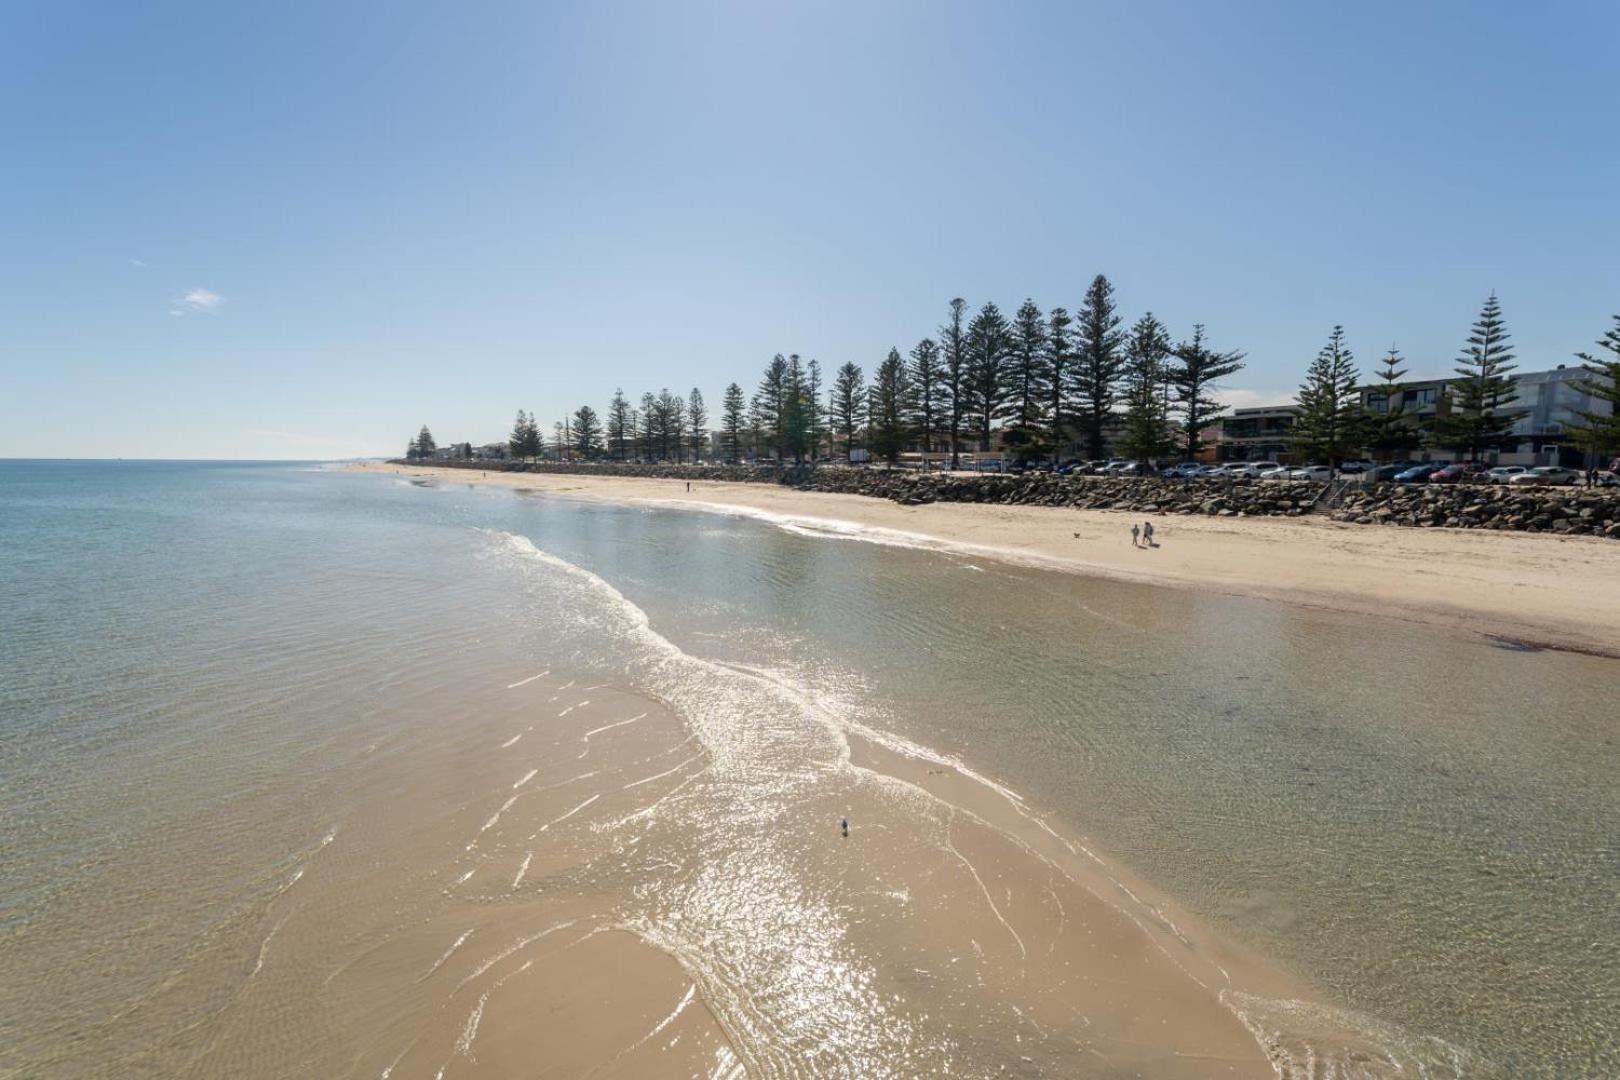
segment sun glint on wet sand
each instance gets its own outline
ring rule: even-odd
[[[1081,1062],[1151,1077],[1267,1076],[1272,1070],[1250,1019],[1224,995],[1234,989],[1286,999],[1300,990],[1189,922],[989,783],[900,745],[852,734],[850,765],[828,769],[811,801],[747,826],[775,833],[777,849],[825,885],[841,922],[821,926],[810,903],[805,926],[773,925],[758,882],[708,866],[702,813],[674,829],[662,816],[717,771],[700,738],[662,704],[622,690],[547,673],[514,675],[474,703],[485,737],[428,772],[453,774],[468,793],[464,810],[437,820],[417,816],[428,790],[413,785],[394,792],[340,837],[349,866],[315,864],[260,951],[269,959],[248,983],[245,1007],[215,1035],[209,1061],[251,1045],[261,1016],[312,977],[287,959],[306,955],[318,970],[325,1007],[358,1039],[359,1075],[510,1076],[537,1059],[558,1075],[648,1077],[831,1074],[875,1051],[853,1030],[847,1046],[818,1037],[798,1047],[798,1065],[784,1073],[793,1036],[776,1028],[801,1010],[882,1000],[844,978],[875,979],[912,1009],[959,1014],[956,1029],[971,1034],[983,1009],[1010,1007]],[[652,908],[729,910],[749,924],[732,932],[768,936],[800,964],[778,988],[804,998],[802,1006],[754,997],[780,980],[730,970],[724,944],[710,951],[637,916],[637,896],[662,898]],[[347,940],[378,936],[372,947],[332,948],[333,924],[388,906],[368,891],[409,888],[396,876],[349,872],[389,851],[395,867],[409,867],[425,850],[454,853],[433,868],[431,915],[390,932],[349,925]],[[845,945],[873,936],[906,965],[875,971],[837,970]],[[729,815],[772,800],[777,780],[765,772]],[[904,1057],[904,1038],[881,1053]],[[841,814],[853,823],[847,837],[836,828]],[[916,1049],[920,1067],[934,1048]],[[964,1047],[981,1060],[989,1047]]]

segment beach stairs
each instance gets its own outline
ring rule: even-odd
[[[1337,479],[1327,484],[1323,490],[1312,504],[1311,512],[1315,514],[1328,513],[1341,507],[1352,485],[1352,481],[1348,479]]]

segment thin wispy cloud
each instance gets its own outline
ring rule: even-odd
[[[146,268],[148,264],[143,260],[136,258],[130,258],[128,261],[131,266],[137,268]]]
[[[215,314],[225,302],[225,298],[205,288],[198,287],[188,291],[171,305],[169,313],[177,318],[196,313]]]

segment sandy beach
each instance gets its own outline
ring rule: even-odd
[[[317,854],[299,880],[303,907],[277,911],[246,1001],[201,1060],[210,1067],[263,1042],[256,1027],[298,983],[279,979],[287,953],[319,957],[321,998],[361,1076],[511,1076],[540,1060],[552,1076],[687,1076],[906,1075],[930,1072],[928,1051],[867,1044],[852,1022],[847,1044],[782,1029],[783,1017],[902,999],[910,1010],[951,1018],[969,1054],[984,1056],[983,1009],[1008,1007],[1064,1050],[1065,1066],[1152,1077],[1271,1076],[1271,1063],[1305,1056],[1238,1002],[1293,1000],[1309,991],[1176,909],[1167,899],[992,782],[883,733],[850,734],[850,760],[805,761],[810,801],[754,827],[774,833],[781,855],[825,885],[848,925],[818,928],[814,903],[802,913],[807,926],[773,926],[773,882],[718,877],[712,868],[683,881],[725,827],[711,783],[742,784],[704,745],[704,718],[686,722],[661,701],[564,671],[511,669],[477,694],[444,692],[435,709],[467,718],[479,737],[438,755],[434,767],[390,780],[386,797],[368,809],[369,835],[352,825],[332,849],[363,847],[389,867],[412,867],[426,850],[452,853],[429,872],[433,912],[388,930],[352,928],[349,938],[379,937],[362,948],[332,945],[332,911],[357,917],[386,909],[402,875],[369,869],[360,879]],[[849,945],[871,937],[907,965],[869,972],[881,994],[850,986],[797,986],[795,980],[830,978]],[[690,935],[628,915],[638,896],[667,896]],[[715,906],[752,941],[739,956],[710,920]],[[773,800],[780,780],[770,772],[753,775],[748,803]],[[435,820],[420,812],[453,791],[459,809]],[[665,813],[689,798],[697,816],[661,826]],[[842,814],[855,823],[847,838],[835,826]],[[739,959],[770,958],[768,970]]]
[[[1541,646],[1620,657],[1620,544],[1600,539],[1481,531],[1361,526],[1314,519],[1163,517],[1154,519],[1157,549],[1132,548],[1129,515],[1104,511],[940,503],[909,507],[861,496],[805,492],[770,485],[710,482],[653,479],[492,472],[365,463],[352,466],[361,471],[401,472],[446,483],[495,485],[572,498],[666,505],[767,516],[789,524],[862,538],[929,546],[1129,580],[1263,598],[1333,610],[1390,617]]]

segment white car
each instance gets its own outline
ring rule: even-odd
[[[1247,462],[1233,463],[1226,466],[1226,475],[1235,478],[1241,478],[1258,479],[1263,473],[1279,467],[1279,463],[1274,461],[1261,461],[1257,462]]]
[[[1277,466],[1261,473],[1259,479],[1267,481],[1286,481],[1291,479],[1291,474],[1293,470],[1289,467],[1283,466]]]
[[[1542,466],[1514,476],[1508,482],[1512,485],[1572,485],[1583,475],[1576,470],[1566,468],[1559,466]]]
[[[1325,482],[1334,479],[1334,471],[1331,467],[1322,465],[1311,465],[1291,470],[1290,478],[1295,480]]]
[[[1528,470],[1522,466],[1500,466],[1490,469],[1485,478],[1488,483],[1495,484],[1505,484],[1510,483],[1513,477],[1526,473]]]

